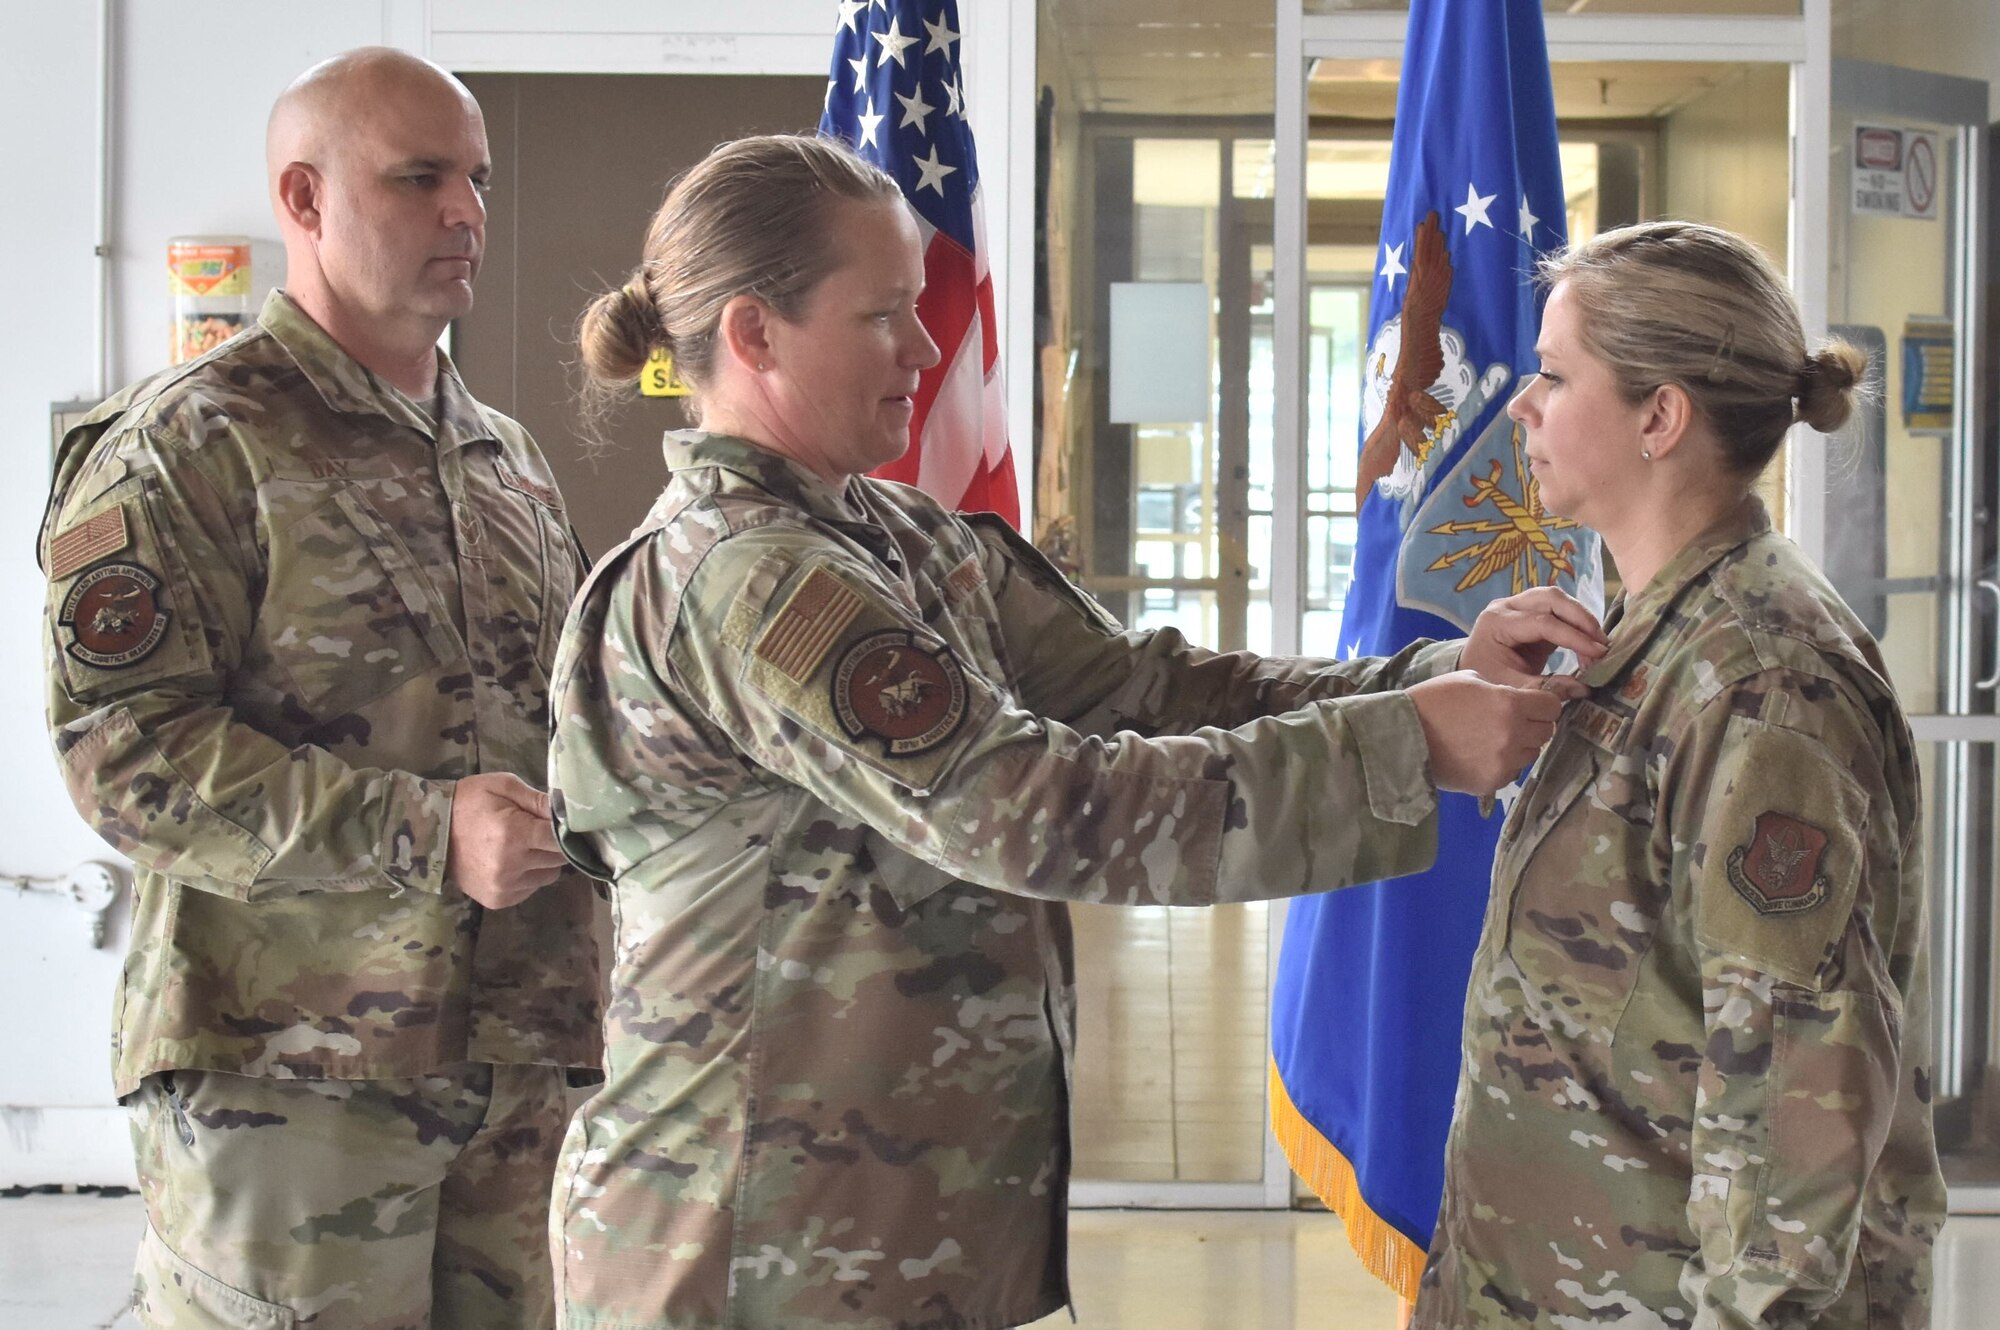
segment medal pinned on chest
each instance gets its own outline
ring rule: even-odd
[[[946,646],[922,646],[907,630],[893,629],[867,634],[846,649],[835,668],[831,686],[833,710],[849,739],[859,740],[866,736],[882,740],[889,756],[907,757],[930,751],[947,741],[963,722],[967,709],[967,687],[961,667]]]
[[[68,630],[67,654],[99,670],[119,670],[141,662],[159,646],[167,630],[170,613],[159,604],[160,577],[136,562],[103,562],[81,575],[66,593],[58,617],[58,625]]]

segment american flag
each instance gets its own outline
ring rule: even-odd
[[[844,139],[896,180],[917,215],[925,250],[926,288],[919,302],[918,315],[943,354],[939,364],[924,372],[917,391],[908,453],[874,474],[916,486],[947,506],[960,511],[994,511],[1019,526],[1018,488],[1006,433],[993,294],[972,133],[966,117],[957,6],[953,0],[838,0],[839,15],[821,133]]]

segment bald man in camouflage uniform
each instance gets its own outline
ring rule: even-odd
[[[574,610],[559,657],[551,786],[562,844],[580,865],[615,880],[618,955],[608,1019],[608,1083],[571,1124],[552,1219],[565,1327],[1008,1326],[1039,1318],[1068,1302],[1065,1244],[1073,960],[1065,901],[1197,905],[1281,896],[1413,872],[1436,853],[1436,798],[1416,706],[1400,689],[1456,667],[1461,644],[1419,644],[1396,658],[1333,664],[1200,652],[1171,631],[1127,634],[994,516],[957,519],[909,488],[854,479],[838,486],[780,455],[734,438],[695,433],[668,439],[669,486],[632,542],[602,564]]]
[[[1929,1324],[1930,1252],[1946,1206],[1931,1124],[1930,985],[1916,754],[1877,647],[1831,589],[1751,497],[1681,551],[1631,600],[1612,607],[1610,653],[1584,676],[1592,696],[1572,704],[1502,833],[1493,895],[1467,1001],[1464,1071],[1448,1153],[1446,1194],[1413,1322],[1421,1330],[1588,1326],[1919,1330]]]
[[[566,1110],[567,1069],[594,1067],[601,1047],[591,884],[561,866],[536,780],[545,768],[548,674],[561,617],[582,568],[552,476],[524,430],[475,401],[434,345],[446,320],[468,307],[483,217],[484,132],[468,93],[441,71],[395,52],[358,52],[307,74],[273,113],[273,180],[292,261],[286,291],[271,295],[255,327],[205,357],[121,392],[64,441],[40,551],[48,579],[48,709],[63,772],[82,815],[139,868],[132,940],[117,999],[114,1088],[128,1104],[150,1222],[138,1264],[137,1311],[149,1327],[540,1327],[553,1318],[545,1235],[548,1187]]]

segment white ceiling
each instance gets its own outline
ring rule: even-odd
[[[1153,115],[1272,115],[1273,100],[1274,0],[1040,0],[1043,29],[1043,81],[1061,79],[1084,111]],[[1653,118],[1670,114],[1729,76],[1734,66],[1664,63],[1559,64],[1552,70],[1559,116],[1566,119]],[[1310,93],[1313,114],[1387,120],[1393,117],[1397,68],[1388,61],[1328,61],[1316,71]],[[1691,22],[1711,14],[1798,12],[1798,0],[1543,0],[1547,12],[1641,12],[1686,14]],[[1857,15],[1894,6],[1894,0],[1834,0],[1834,46]],[[1378,0],[1309,0],[1313,11],[1406,9],[1408,5]]]

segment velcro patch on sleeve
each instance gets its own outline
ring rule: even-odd
[[[63,579],[92,563],[124,550],[131,541],[123,504],[119,503],[60,532],[50,541],[47,576],[52,580]]]
[[[812,678],[844,631],[864,607],[863,595],[823,565],[805,578],[756,641],[753,654],[793,681],[802,685]]]
[[[906,629],[889,629],[867,635],[844,649],[832,681],[832,703],[841,727],[850,740],[878,739],[889,757],[915,756],[938,748],[956,733],[966,717],[968,692],[965,676],[955,657],[944,644],[927,645]]]
[[[925,624],[913,607],[875,586],[863,571],[851,572],[836,563],[817,563],[798,569],[787,584],[767,597],[747,596],[747,600],[773,606],[744,655],[743,683],[750,692],[781,710],[806,731],[907,790],[928,791],[949,770],[969,738],[999,705],[993,690],[962,664],[947,641]]]
[[[1785,981],[1816,990],[1824,983],[1826,958],[1849,923],[1867,850],[1871,800],[1847,768],[1818,738],[1745,716],[1730,716],[1700,813],[1700,829],[1690,851],[1694,872],[1696,935],[1701,941]]]
[[[192,611],[192,582],[176,548],[160,538],[152,477],[130,475],[95,498],[88,516],[66,511],[59,519],[58,534],[48,540],[50,572],[44,622],[60,684],[72,702],[83,703],[134,690],[156,680],[186,676],[207,669],[210,659],[199,613]]]

